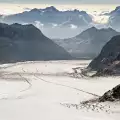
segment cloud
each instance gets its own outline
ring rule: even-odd
[[[72,24],[70,24],[70,28],[73,29],[77,29],[78,27],[76,25]]]
[[[32,9],[30,8],[24,8],[24,11],[30,11]]]
[[[52,28],[54,28],[58,26],[57,24],[53,23],[52,24]]]
[[[44,23],[43,25],[40,21],[35,21],[35,26],[40,29],[44,27]]]

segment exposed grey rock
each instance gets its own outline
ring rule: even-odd
[[[99,102],[113,101],[115,101],[120,100],[120,85],[117,85],[117,86],[113,88],[113,89],[106,92],[103,96],[99,98]]]
[[[89,65],[89,67],[95,70],[98,70],[105,67],[105,66],[109,66],[110,65],[116,61],[119,61],[120,59],[119,55],[120,57],[120,35],[113,37],[103,48],[101,52],[98,56],[98,57],[95,58]]]
[[[109,75],[120,75],[120,35],[113,37],[103,48],[100,54],[91,62],[87,68],[92,71],[93,70],[97,71],[96,75],[94,76]]]

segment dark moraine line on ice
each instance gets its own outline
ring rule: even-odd
[[[61,84],[53,82],[48,81],[42,78],[35,75],[34,76],[44,82],[52,84],[61,86],[73,89],[78,91],[83,92],[90,95],[97,97],[101,97],[99,95],[85,91],[84,90],[73,87]]]

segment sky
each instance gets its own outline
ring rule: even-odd
[[[22,4],[27,3],[32,3],[47,4],[120,4],[120,0],[0,0],[0,3],[24,3]]]

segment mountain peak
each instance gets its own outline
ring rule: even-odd
[[[116,11],[120,10],[120,6],[117,6],[115,10]]]
[[[45,11],[43,12],[47,11],[52,12],[54,11],[56,12],[60,11],[53,6],[49,6],[51,7],[47,7],[43,9],[39,9],[35,8],[30,11],[33,12],[40,12]]]
[[[22,25],[17,23],[11,24],[12,25],[4,24],[0,23],[0,30],[1,34],[0,32],[0,37],[7,37],[8,38],[18,40],[16,39],[34,40],[40,37],[41,36],[43,36],[42,32],[37,28],[33,25],[31,24]]]
[[[79,38],[82,37],[80,38],[85,39],[90,38],[94,36],[94,37],[99,35],[110,34],[111,34],[112,37],[112,33],[114,35],[120,34],[118,32],[111,28],[107,28],[97,29],[97,28],[93,26],[94,27],[89,28],[81,33],[82,34],[80,34],[75,37]],[[102,35],[101,37],[103,37]]]
[[[35,8],[30,11],[31,12],[40,12],[40,10],[36,8]]]
[[[16,28],[24,28],[31,29],[29,28],[34,29],[41,31],[32,24],[27,24],[23,25],[18,23],[13,23],[15,24],[8,25]]]
[[[94,27],[92,27],[87,30],[99,30],[97,28],[93,26]]]
[[[94,27],[91,27],[84,31],[80,34],[76,36],[77,38],[82,37],[80,38],[85,38],[89,35],[93,36],[98,30],[97,28],[93,26]]]
[[[45,9],[41,9],[39,10],[46,12],[44,11],[54,12],[58,12],[59,10],[53,6],[49,6],[51,7],[46,7]]]
[[[93,26],[93,27],[90,28],[85,31],[115,31],[116,32],[113,28],[109,27],[107,28],[103,28],[99,29]]]
[[[74,12],[79,13],[80,11],[78,9],[74,9]]]
[[[110,14],[116,14],[120,13],[120,6],[119,6],[114,9],[116,10],[111,11]]]
[[[46,7],[46,10],[57,11],[59,11],[53,6],[49,6],[51,7]]]
[[[0,62],[12,62],[31,61],[48,60],[57,60],[72,59],[72,56],[61,47],[56,44],[50,39],[43,35],[39,29],[35,28],[32,24],[22,25],[16,23],[11,25],[5,24],[0,23],[0,39],[1,43],[0,46],[3,48],[1,52],[0,53]]]
[[[98,29],[97,28],[93,26],[94,27],[88,28],[89,29],[85,30],[86,33],[86,31],[90,33],[93,32],[91,33],[98,31]]]

